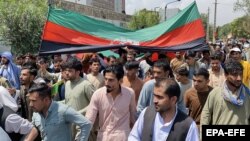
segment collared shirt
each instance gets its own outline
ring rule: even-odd
[[[135,96],[133,90],[129,88],[122,86],[121,87],[121,92],[114,100],[113,97],[108,93],[107,92],[106,87],[103,87],[97,90],[93,95],[86,114],[86,118],[88,118],[94,124],[97,114],[99,115],[99,125],[100,129],[99,129],[97,137],[97,141],[126,141],[130,131],[130,123],[134,123],[135,121],[136,108],[135,105]]]
[[[74,123],[79,126],[79,127],[81,131],[80,137],[80,141],[87,141],[92,126],[90,122],[86,118],[76,111],[68,106],[53,101],[50,106],[48,110],[48,114],[46,118],[41,114],[39,113],[33,113],[32,121],[34,124],[39,130],[43,141],[72,141],[71,130],[71,124]]]
[[[209,73],[209,85],[212,87],[222,87],[224,83],[224,82],[226,79],[224,74],[224,70],[220,65],[220,70],[221,71],[217,72],[212,71],[212,68],[210,68],[208,69]]]
[[[169,122],[164,124],[164,120],[158,112],[157,112],[154,123],[153,136],[153,141],[166,141],[170,132],[174,120],[177,114],[177,108],[176,111],[174,118]],[[128,138],[128,141],[141,141],[142,137],[142,133],[144,120],[144,116],[146,109],[144,109],[137,120]],[[185,141],[199,141],[199,135],[198,130],[194,121],[193,121],[190,127]]]

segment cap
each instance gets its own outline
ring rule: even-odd
[[[249,48],[250,46],[250,44],[244,44],[245,49],[246,48]]]
[[[241,52],[241,50],[237,47],[233,47],[235,48],[230,49],[230,53],[234,51],[235,52]]]

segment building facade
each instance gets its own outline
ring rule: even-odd
[[[125,12],[125,0],[64,0],[66,1],[73,2],[73,3],[85,5],[92,6],[104,9],[113,11],[119,13]]]

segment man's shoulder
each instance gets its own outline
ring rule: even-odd
[[[184,92],[187,93],[184,95],[190,95],[198,93],[197,92],[195,88],[193,87],[190,88],[186,90],[188,91]]]
[[[125,86],[121,86],[122,94],[133,95],[135,94],[133,93],[135,93],[133,89]]]
[[[153,87],[156,81],[157,80],[153,79],[151,80],[150,80],[145,83],[144,82],[144,87],[152,86],[153,84]]]

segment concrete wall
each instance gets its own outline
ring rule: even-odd
[[[94,7],[80,4],[76,4],[72,2],[61,0],[51,0],[51,4],[54,4],[59,7],[70,10],[85,14],[86,15],[102,19],[107,19],[109,21],[116,21],[114,22],[120,21],[121,24],[120,25],[124,26],[129,21],[131,17],[130,15],[126,15],[121,13],[117,13],[111,10],[109,10],[101,8]]]

